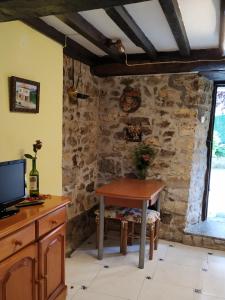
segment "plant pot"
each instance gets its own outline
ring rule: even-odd
[[[138,169],[137,172],[137,177],[140,179],[146,179],[147,171],[148,170],[144,168],[142,169]]]

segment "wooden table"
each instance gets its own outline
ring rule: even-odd
[[[96,190],[96,195],[100,195],[100,217],[99,236],[98,259],[102,260],[103,256],[103,251],[104,229],[104,211],[105,205],[112,205],[126,207],[139,208],[143,209],[142,210],[141,237],[140,241],[139,260],[139,268],[143,269],[144,267],[145,248],[146,238],[146,218],[147,208],[149,204],[152,205],[157,203],[157,210],[160,211],[159,195],[162,190],[165,186],[163,182],[159,180],[145,180],[125,178],[121,178],[112,182],[108,184],[104,185]]]

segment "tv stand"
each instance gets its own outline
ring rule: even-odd
[[[0,210],[0,219],[3,219],[11,216],[14,215],[19,212],[19,209],[15,207],[11,207],[9,208],[5,208]]]
[[[19,212],[10,218],[0,219],[0,300],[66,300],[65,269],[65,245],[66,205],[70,202],[67,198],[58,196],[51,196],[51,198],[46,200],[44,204],[37,206],[21,207]]]

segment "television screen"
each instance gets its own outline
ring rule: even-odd
[[[21,199],[25,197],[25,160],[13,160],[15,161],[1,162],[0,165],[0,206],[8,207],[8,206],[12,205],[17,202]]]

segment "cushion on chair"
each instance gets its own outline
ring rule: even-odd
[[[124,220],[128,210],[130,209],[123,207],[111,206],[109,206],[105,208],[105,212],[104,217],[107,218],[120,220]],[[96,215],[99,216],[99,210],[98,208],[95,212]]]
[[[126,220],[130,222],[141,223],[142,218],[141,217],[142,212],[141,209],[135,208],[130,208],[132,209],[127,209],[125,216],[124,215],[125,219]],[[160,213],[158,211],[147,209],[147,224],[151,224],[160,219]]]
[[[141,209],[135,208],[129,208],[113,206],[109,206],[105,208],[105,212],[104,217],[107,218],[121,220],[125,220],[131,222],[137,223],[141,223],[142,218],[141,217]],[[160,213],[154,210],[148,209],[147,210],[147,224],[151,224],[160,219]],[[96,215],[99,216],[99,210],[98,208],[95,212]]]

